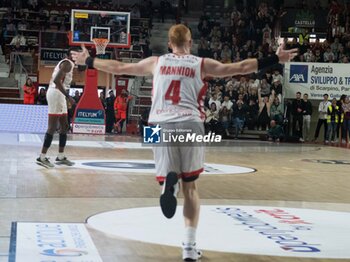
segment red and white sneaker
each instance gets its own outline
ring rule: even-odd
[[[184,244],[183,242],[182,246],[183,252],[183,260],[186,261],[195,261],[199,260],[202,256],[202,251],[198,250],[196,247],[196,243],[192,244]]]

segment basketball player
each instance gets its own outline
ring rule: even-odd
[[[285,51],[281,45],[275,54],[270,57],[261,59],[248,59],[237,63],[223,64],[213,59],[196,57],[190,54],[192,44],[191,33],[187,27],[181,24],[172,26],[169,31],[169,47],[173,50],[173,54],[168,54],[158,57],[150,57],[134,64],[90,58],[88,51],[84,47],[82,52],[73,52],[73,59],[78,64],[86,64],[88,67],[119,75],[129,75],[144,76],[153,75],[153,95],[149,123],[155,124],[159,123],[168,125],[172,128],[181,128],[185,129],[192,126],[198,131],[204,133],[201,109],[202,101],[206,94],[206,87],[203,81],[204,77],[227,77],[235,75],[242,75],[252,73],[275,64],[287,62],[297,54],[297,49]],[[182,189],[184,196],[184,205],[183,212],[185,223],[185,234],[183,244],[183,260],[188,261],[195,261],[201,257],[201,252],[196,249],[196,229],[198,224],[200,207],[199,198],[195,181],[203,170],[204,158],[204,148],[200,146],[193,147],[172,146],[154,147],[154,154],[158,181],[162,184],[162,191],[160,202],[163,213],[169,219],[175,214],[177,202],[176,198],[178,189],[178,178],[182,179]],[[201,122],[201,126],[195,124]]]
[[[45,155],[51,145],[55,131],[59,126],[59,152],[56,160],[56,164],[61,164],[71,166],[75,163],[68,160],[64,153],[67,137],[67,132],[69,128],[67,109],[67,98],[71,104],[75,103],[73,98],[69,96],[67,90],[70,86],[73,76],[74,63],[72,60],[71,53],[73,49],[72,48],[68,50],[67,57],[59,62],[55,68],[52,75],[47,93],[48,111],[48,126],[40,156],[36,159],[36,163],[47,168],[53,168],[54,166]]]

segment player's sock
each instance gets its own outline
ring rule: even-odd
[[[64,153],[58,153],[57,157],[59,161],[60,160],[63,160],[65,157]]]
[[[42,153],[40,154],[40,158],[43,162],[44,161],[46,157],[46,153]]]
[[[196,241],[196,228],[192,227],[186,227],[185,230],[184,240],[183,242],[185,246],[189,245],[187,246],[193,245]]]

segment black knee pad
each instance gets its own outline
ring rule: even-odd
[[[53,135],[52,135],[48,133],[45,134],[44,142],[44,146],[45,148],[49,148],[51,145],[53,139]]]
[[[66,145],[67,138],[67,134],[60,134],[59,137],[59,147],[65,147]]]

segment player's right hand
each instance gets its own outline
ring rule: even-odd
[[[85,47],[85,45],[82,45],[82,51],[78,52],[79,51],[71,51],[72,58],[74,62],[78,65],[85,65],[86,58],[90,56],[88,51]]]

